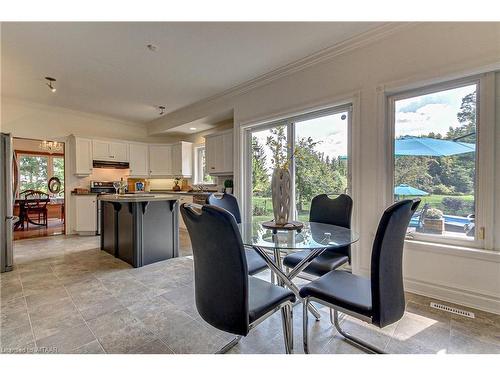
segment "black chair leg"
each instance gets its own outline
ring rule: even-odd
[[[238,344],[241,338],[241,336],[236,336],[236,337],[214,354],[224,354],[228,352],[230,350],[236,345]]]
[[[342,329],[339,323],[338,315],[338,311],[334,309],[333,318],[335,327],[340,334],[350,343],[355,346],[363,350],[368,353],[373,354],[386,354],[382,350],[360,339],[353,336]]]

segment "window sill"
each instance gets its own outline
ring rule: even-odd
[[[405,240],[405,249],[411,251],[416,251],[436,253],[455,256],[470,258],[498,263],[500,263],[500,251],[496,250],[488,250],[475,248],[471,247],[452,245],[440,243],[433,243],[415,240]]]

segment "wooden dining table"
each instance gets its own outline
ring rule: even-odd
[[[30,219],[26,211],[26,205],[30,203],[50,203],[50,198],[41,199],[37,198],[29,198],[27,199],[23,198],[19,198],[15,200],[15,204],[19,205],[19,219],[14,226],[14,231],[20,227],[24,230],[24,226],[25,220],[31,224],[41,226],[45,224],[35,222]]]

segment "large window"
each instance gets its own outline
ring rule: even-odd
[[[319,194],[328,194],[333,197],[338,194],[348,192],[349,185],[348,170],[350,106],[344,106],[328,110],[295,117],[253,129],[248,134],[252,157],[249,172],[251,176],[246,177],[252,184],[251,199],[249,206],[251,212],[247,212],[254,222],[258,223],[272,219],[273,215],[271,193],[271,177],[273,169],[272,160],[276,144],[287,144],[289,156],[294,155],[290,162],[291,173],[294,183],[294,193],[290,208],[293,218],[303,221],[307,221],[309,217],[310,203],[313,197]]]
[[[422,201],[419,209],[412,219],[408,230],[411,237],[432,240],[451,238],[465,240],[474,240],[477,236],[475,223],[477,195],[477,165],[478,145],[477,138],[478,83],[472,82],[468,84],[435,91],[410,92],[394,97],[392,101],[394,128],[394,200],[419,197]]]
[[[29,154],[23,154],[21,153],[17,155],[19,166],[19,192],[22,192],[26,190],[36,190],[48,193],[48,180],[53,177],[58,177],[61,182],[61,191],[58,196],[64,196],[64,157],[60,156]]]

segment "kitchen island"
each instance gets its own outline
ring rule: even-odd
[[[178,200],[176,196],[164,194],[139,194],[111,195],[98,196],[102,204],[101,215],[101,249],[130,264],[134,267],[139,267],[178,256],[179,236]]]

